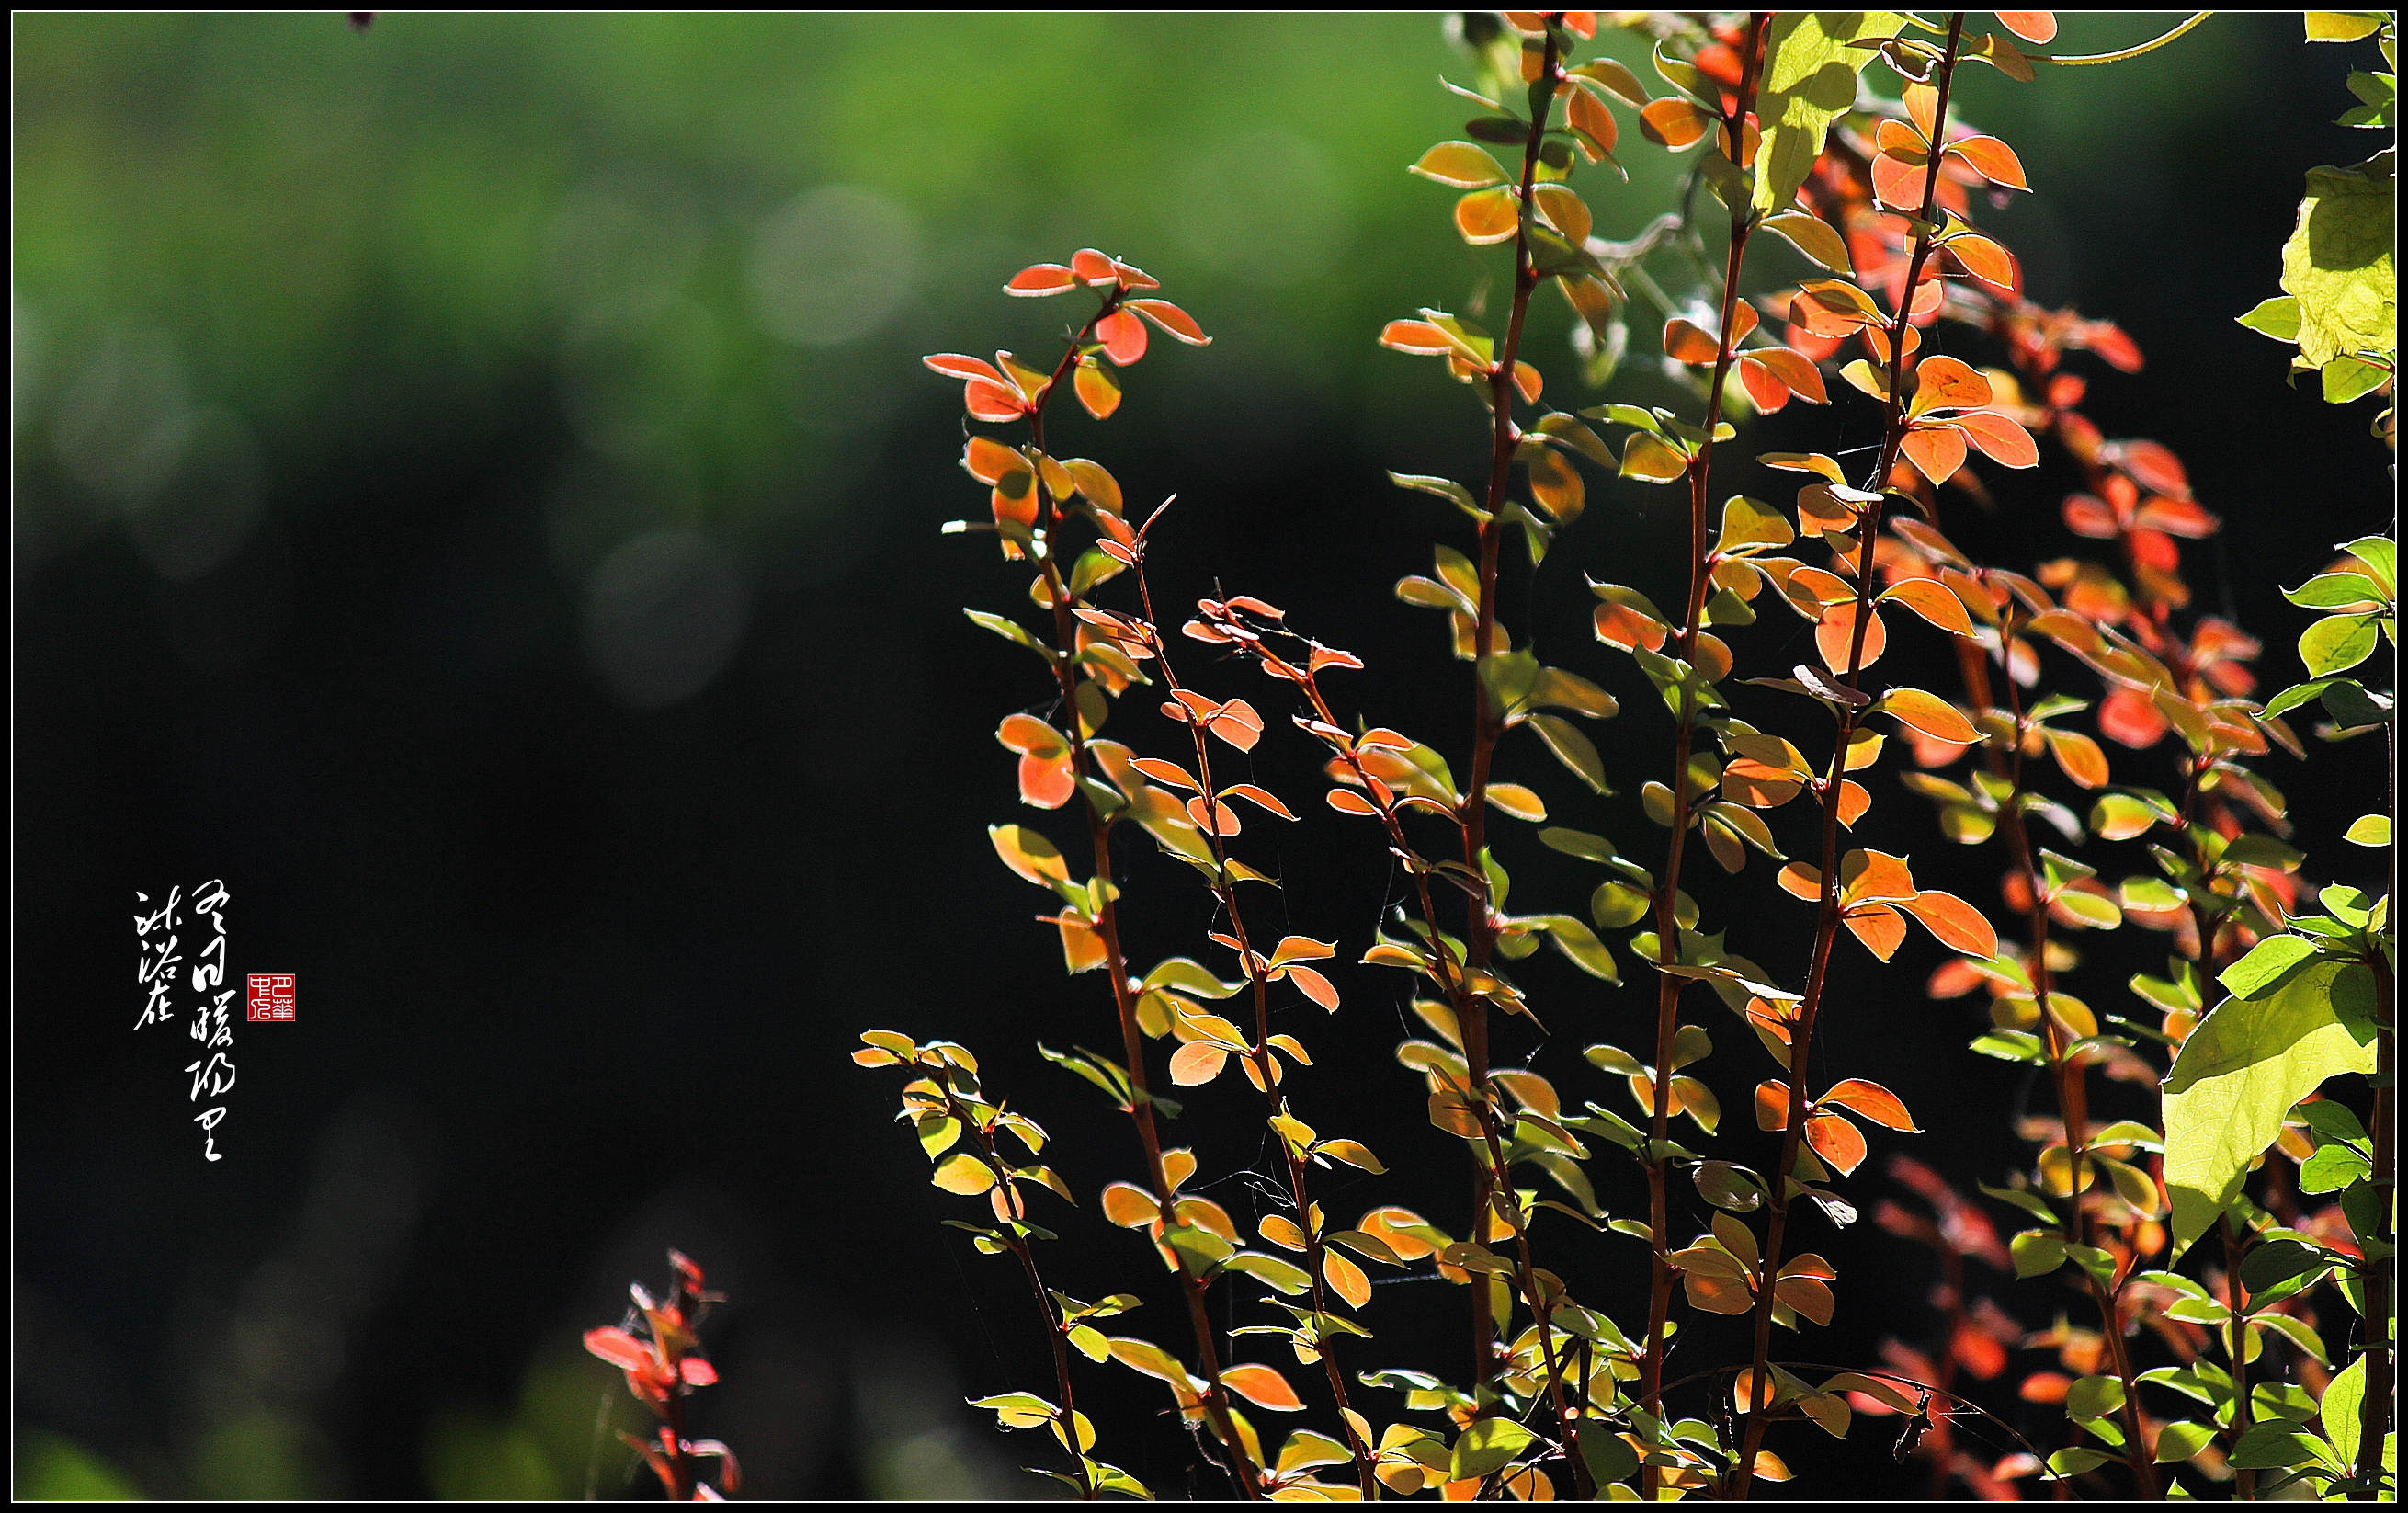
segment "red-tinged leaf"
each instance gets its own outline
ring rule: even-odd
[[[1945,151],[1960,158],[1991,183],[2015,190],[2028,190],[2028,185],[2019,158],[2007,144],[1993,137],[1972,136],[1949,143]]]
[[[1097,419],[1108,418],[1120,405],[1122,393],[1117,381],[1100,366],[1082,362],[1077,367],[1074,379],[1075,391],[1083,407]]]
[[[1934,579],[1905,579],[1894,584],[1881,595],[1883,602],[1899,602],[1935,627],[1970,639],[1973,633],[1971,622],[1962,601],[1944,584]]]
[[[1197,826],[1207,833],[1222,837],[1233,836],[1240,832],[1240,822],[1235,811],[1228,806],[1215,801],[1209,803],[1200,796],[1186,801],[1185,811]]]
[[[1001,423],[1016,420],[1026,412],[1026,402],[1015,388],[982,379],[974,379],[968,383],[965,399],[966,409],[972,418],[988,423]]]
[[[2109,782],[2110,771],[2105,754],[2097,742],[2080,732],[2050,728],[2045,731],[2045,737],[2057,764],[2069,779],[2086,789],[2097,789]]]
[[[2221,525],[2218,518],[2191,500],[2157,495],[2145,499],[2136,513],[2134,522],[2137,526],[2187,539],[2203,539],[2214,534]]]
[[[1891,153],[1879,153],[1870,160],[1870,174],[1876,197],[1884,204],[1894,209],[1912,212],[1920,209],[1928,178],[1928,170],[1925,161],[1911,162]]]
[[[1223,1386],[1262,1407],[1279,1411],[1301,1411],[1304,1405],[1279,1372],[1269,1366],[1255,1364],[1241,1364],[1228,1367],[1220,1375]]]
[[[1327,1011],[1335,1012],[1340,1004],[1339,994],[1328,979],[1316,969],[1299,965],[1292,965],[1284,969],[1286,978],[1311,1000]]]
[[[1836,1084],[1817,1101],[1817,1106],[1834,1105],[1850,1110],[1880,1125],[1904,1132],[1920,1132],[1901,1101],[1881,1085],[1865,1079],[1850,1078]]]
[[[2018,37],[2036,44],[2046,44],[2054,39],[2057,32],[2057,22],[2053,12],[1995,12],[1999,22]]]
[[[1017,778],[1020,794],[1024,801],[1034,807],[1050,810],[1061,808],[1075,792],[1075,773],[1067,753],[1047,756],[1033,754],[1023,756],[1018,765]]]
[[[1356,1309],[1367,1306],[1372,1295],[1370,1281],[1359,1266],[1344,1255],[1333,1249],[1326,1249],[1322,1252],[1323,1275],[1327,1284]]]
[[[2037,445],[2030,434],[2014,421],[1995,411],[1982,411],[1960,415],[1954,424],[1983,452],[1993,460],[2007,468],[2025,468],[2035,467],[2040,459]]]
[[[1353,815],[1374,816],[1382,812],[1368,797],[1351,788],[1339,787],[1329,790],[1326,796],[1329,806],[1340,813]]]
[[[1901,443],[1899,450],[1923,476],[1935,485],[1945,482],[1963,467],[1967,453],[1965,436],[1955,428],[1955,423],[1920,425],[1910,431]]]
[[[956,353],[939,353],[923,357],[924,364],[934,371],[951,378],[962,380],[984,379],[998,385],[1005,385],[1008,381],[993,365],[974,356]]]
[[[1714,124],[1713,119],[1695,104],[1683,99],[1664,98],[1649,104],[1641,110],[1641,132],[1652,141],[1676,151],[1684,149],[1702,138]]]
[[[680,1376],[688,1386],[704,1387],[715,1384],[719,1376],[710,1362],[698,1357],[688,1356],[679,1362]]]
[[[1170,786],[1193,792],[1200,790],[1200,784],[1178,764],[1165,759],[1151,757],[1140,757],[1133,760],[1130,765],[1138,771],[1154,780]]]
[[[1146,325],[1136,316],[1122,309],[1101,319],[1095,328],[1096,339],[1103,344],[1106,356],[1117,366],[1127,367],[1140,360],[1147,350],[1148,340]]]
[[[1817,647],[1828,670],[1842,676],[1849,670],[1858,612],[1858,605],[1853,600],[1826,607],[1814,631]],[[1886,645],[1886,629],[1877,608],[1866,611],[1868,616],[1860,651],[1855,659],[1857,669],[1870,666],[1878,659]]]
[[[1775,881],[1784,890],[1799,899],[1811,901],[1820,901],[1823,876],[1818,869],[1802,863],[1791,862],[1781,868]]]
[[[1491,245],[1513,238],[1518,229],[1519,201],[1509,187],[1499,186],[1469,193],[1457,201],[1453,217],[1459,233],[1471,245]]]
[[[1736,366],[1742,385],[1759,412],[1768,414],[1775,412],[1784,407],[1790,397],[1791,390],[1763,359],[1761,354],[1744,354],[1737,359]]]
[[[1618,125],[1611,110],[1584,89],[1575,87],[1568,102],[1567,110],[1569,125],[1587,137],[1581,144],[1584,152],[1592,162],[1598,161],[1601,154],[1612,152],[1618,138]]]
[[[1380,343],[1385,347],[1415,355],[1443,355],[1455,350],[1451,339],[1440,328],[1426,322],[1405,320],[1389,322],[1381,333]]]
[[[1230,701],[1206,719],[1206,728],[1212,734],[1241,752],[1250,751],[1258,741],[1263,729],[1263,723],[1259,715],[1246,700],[1240,699]]]
[[[2119,687],[2106,695],[2099,708],[2099,723],[2101,733],[2132,749],[2148,749],[2161,741],[2169,730],[2168,721],[2145,692]]]
[[[1667,322],[1662,339],[1664,353],[1676,361],[1694,366],[1711,366],[1719,357],[1719,345],[1714,338],[1686,319],[1675,317]]]
[[[1769,347],[1751,351],[1742,361],[1764,366],[1786,387],[1812,403],[1828,403],[1828,396],[1820,372],[1809,358],[1785,347]]]
[[[1842,1175],[1851,1174],[1863,1161],[1868,1152],[1866,1141],[1860,1130],[1842,1116],[1817,1113],[1810,1115],[1805,1122],[1804,1134],[1807,1145],[1828,1164]]]
[[[1283,819],[1294,820],[1296,816],[1277,797],[1267,790],[1251,784],[1239,784],[1223,788],[1220,798],[1243,798]]]
[[[1230,1054],[1226,1049],[1210,1041],[1190,1042],[1173,1054],[1169,1063],[1170,1076],[1175,1085],[1198,1086],[1211,1082],[1224,1069]]]
[[[2028,1402],[2050,1405],[2063,1403],[2072,1384],[2071,1378],[2061,1373],[2050,1371],[2033,1373],[2019,1385],[2018,1396]]]
[[[614,1327],[591,1329],[584,1336],[585,1347],[593,1354],[618,1369],[643,1373],[656,1364],[651,1348],[624,1331]]]
[[[2008,1363],[2008,1354],[2003,1344],[1969,1320],[1958,1327],[1952,1335],[1948,1352],[1976,1378],[1985,1380],[1993,1379],[2004,1370]]]
[[[2112,540],[2120,533],[2121,526],[2113,510],[2103,501],[2090,495],[2077,493],[2067,497],[2062,508],[2064,523],[2074,533],[2090,539]]]
[[[1904,901],[1914,896],[1916,889],[1906,857],[1869,849],[1850,852],[1842,857],[1840,870],[1844,901],[1853,902],[1870,901]]]
[[[1539,369],[1527,362],[1517,360],[1514,366],[1513,378],[1514,387],[1526,403],[1537,404],[1542,391],[1543,381]]]
[[[1119,273],[1112,259],[1096,249],[1082,249],[1074,255],[1070,267],[1075,277],[1082,281],[1096,285],[1116,281]]]
[[[1968,956],[1987,959],[1998,955],[1999,944],[1994,929],[1986,917],[1964,900],[1941,890],[1923,890],[1900,904],[1947,947]]]
[[[1644,646],[1653,652],[1660,649],[1669,637],[1670,629],[1665,624],[1632,607],[1607,601],[1598,605],[1593,613],[1597,639],[1610,646],[1627,651],[1636,646]]]
[[[2192,497],[2186,470],[2176,454],[2158,442],[2138,439],[2109,444],[2104,450],[2111,462],[2146,490],[2182,499]]]
[[[1842,921],[1852,933],[1882,961],[1890,960],[1907,934],[1904,920],[1896,910],[1885,904],[1865,904],[1847,910]]]
[[[1486,150],[1469,141],[1453,140],[1433,145],[1408,171],[1451,187],[1467,190],[1481,189],[1508,182],[1510,177]]]
[[[1127,300],[1125,308],[1134,310],[1175,339],[1186,344],[1198,346],[1210,344],[1211,339],[1188,313],[1171,302],[1151,298]]]
[[[1966,715],[1940,697],[1919,689],[1902,687],[1893,689],[1883,697],[1881,711],[1907,726],[1935,739],[1969,745],[1981,740],[1980,732]]]
[[[1078,286],[1078,279],[1070,267],[1062,265],[1039,264],[1023,269],[1004,287],[1007,294],[1025,297],[1042,297],[1068,291]]]
[[[1103,939],[1091,923],[1067,913],[1057,916],[1045,916],[1056,924],[1064,953],[1067,972],[1075,974],[1104,966],[1108,958]]]

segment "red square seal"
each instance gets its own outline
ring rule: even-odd
[[[288,974],[251,974],[248,976],[247,1023],[294,1022],[295,1017],[295,975]]]

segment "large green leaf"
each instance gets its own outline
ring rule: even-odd
[[[1772,212],[1788,208],[1824,148],[1830,122],[1856,104],[1858,71],[1876,54],[1872,50],[1845,46],[1854,39],[1896,36],[1905,24],[1899,13],[1780,12],[1771,21],[1765,42],[1764,81],[1757,105],[1761,132],[1754,203],[1758,211]]]
[[[2396,353],[2396,290],[2393,237],[2394,183],[2387,153],[2362,168],[2312,168],[2295,232],[2284,247],[2282,287],[2299,298],[2299,341],[2302,359],[2317,367],[2360,353]]]
[[[2229,998],[2210,1013],[2184,1044],[2164,1084],[2165,1181],[2172,1203],[2176,1254],[2197,1237],[2237,1198],[2249,1163],[2272,1145],[2290,1108],[2330,1077],[2347,1073],[2372,1074],[2376,1062],[2370,1012],[2375,987],[2370,967],[2322,959],[2257,986],[2250,995]]]

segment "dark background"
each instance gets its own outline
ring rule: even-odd
[[[1470,309],[1502,260],[1462,248],[1447,198],[1401,171],[1458,127],[1431,77],[1469,75],[1428,17],[22,17],[18,22],[15,327],[17,1424],[21,1492],[137,1489],[156,1495],[609,1495],[629,1485],[596,1406],[632,1423],[634,1405],[576,1345],[675,1244],[734,1297],[710,1335],[724,1384],[700,1396],[764,1494],[1028,1495],[1047,1446],[995,1436],[963,1399],[1048,1376],[1016,1283],[936,1221],[963,1213],[888,1122],[896,1080],[845,1060],[867,1025],[960,1039],[986,1058],[990,1086],[1053,1126],[1073,1188],[1136,1169],[1123,1122],[1031,1045],[1111,1042],[1104,986],[1065,980],[1040,897],[996,865],[982,827],[1016,814],[997,720],[1042,705],[1039,670],[971,626],[967,605],[1012,610],[1024,578],[939,522],[984,509],[957,467],[959,391],[918,368],[934,350],[1053,348],[1066,307],[1001,298],[1005,276],[1083,243],[1152,268],[1219,339],[1202,353],[1157,339],[1121,417],[1060,425],[1056,449],[1106,460],[1136,502],[1177,493],[1158,538],[1157,590],[1172,604],[1220,583],[1292,608],[1371,669],[1344,686],[1376,720],[1455,748],[1469,673],[1390,596],[1462,521],[1382,470],[1474,475],[1484,432],[1434,367],[1377,351],[1379,323],[1431,303]],[[2338,114],[2350,52],[2302,46],[2293,16],[2222,16],[2159,53],[2031,85],[1971,69],[1963,113],[2020,151],[2037,193],[1983,216],[2023,257],[2031,294],[2119,322],[2150,366],[2134,378],[2075,359],[2110,436],[2148,436],[2228,525],[2190,558],[2201,609],[2230,611],[2269,641],[2265,677],[2288,682],[2302,617],[2274,592],[2388,518],[2372,403],[2334,411],[2283,384],[2284,353],[2230,318],[2273,292],[2303,173],[2372,148]],[[1879,1138],[1971,1186],[2023,1163],[2000,1109],[2046,1103],[2017,1070],[1969,1055],[1970,1003],[1925,1001],[1921,936],[1880,974],[1844,955],[1820,1058],[1888,1083],[1928,1134]],[[294,972],[299,1021],[236,1026],[239,1081],[206,1164],[180,1073],[181,1028],[136,1033],[129,904],[223,878],[235,973]],[[1460,1231],[1461,1185],[1415,1079],[1390,1061],[1401,978],[1341,966],[1336,1021],[1295,1027],[1319,1057],[1297,1110],[1412,1168],[1431,1189],[1331,1178],[1326,1202],[1405,1202]],[[1590,511],[1532,583],[1515,572],[1508,615],[1626,699],[1598,731],[1611,771],[1652,775],[1664,717],[1588,636],[1581,573],[1659,586],[1680,571],[1670,494],[1592,482]],[[1255,862],[1286,882],[1268,923],[1367,944],[1389,882],[1364,829],[1328,816],[1278,719],[1254,762],[1305,818],[1249,825]],[[1881,1333],[1923,1343],[1928,1258],[1868,1224],[1815,1240],[1846,1273],[1818,1358],[1867,1362]],[[1643,1045],[1652,989],[1605,989],[1550,958],[1525,973],[1555,1036],[1533,1063],[1593,1098],[1624,1096],[1582,1067],[1581,1045]],[[2035,474],[1988,472],[1997,514],[1956,524],[1993,561],[2073,551],[2054,456]],[[1385,1290],[1350,1358],[1460,1371],[1460,1292]],[[1105,1448],[1163,1493],[1188,1485],[1158,1388],[1089,1373]],[[1185,871],[1130,854],[1133,957],[1202,951],[1204,892]],[[2366,743],[2326,755],[2311,777],[2275,757],[2302,834],[2328,844],[2381,777]],[[1928,807],[1877,778],[1870,843],[1914,849],[1925,884],[1979,892],[1983,860],[1932,838]],[[1203,1181],[1241,1219],[1253,1095],[1232,1079],[1177,1137],[1203,1155]],[[1794,980],[1806,911],[1761,908],[1767,872],[1705,904],[1734,944]],[[1549,1259],[1627,1324],[1644,1257],[1635,1241],[1548,1235]],[[1053,1270],[1088,1297],[1159,1275],[1139,1244],[1071,1222]],[[1599,803],[1512,748],[1504,771],[1639,856],[1661,845],[1625,794]],[[1756,1063],[1713,1010],[1723,1154],[1769,1160],[1748,1126]],[[1631,124],[1627,188],[1584,185],[1622,237],[1668,202],[1676,172]],[[1882,1437],[1785,1437],[1807,1474],[1907,1491]],[[1576,908],[1591,878],[1501,826],[1517,908]],[[1750,429],[1754,448],[1870,439],[1869,406]],[[2134,931],[2100,946],[2082,989],[2102,1008],[2163,943]],[[2058,48],[2092,51],[2155,35],[2171,18],[2071,17]],[[1651,314],[1613,397],[1675,402],[1654,366]],[[1768,667],[1806,655],[1802,630],[1775,613],[1739,642]],[[1276,693],[1198,652],[1185,676],[1279,711]],[[1531,354],[1569,392],[1562,310],[1534,319]],[[1157,748],[1174,733],[1136,699],[1111,732]],[[1733,468],[1717,490],[1784,498],[1775,477]],[[2119,778],[2162,784],[2164,755],[2116,754]],[[1124,1322],[1176,1347],[1163,1301]],[[2038,1283],[2011,1305],[2044,1324],[2055,1302]],[[1890,1189],[1876,1159],[1849,1186],[1870,1203]],[[1636,1179],[1597,1163],[1620,1213]]]

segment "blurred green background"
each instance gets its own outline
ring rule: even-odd
[[[1017,587],[937,523],[983,507],[958,471],[958,391],[917,367],[923,352],[1050,346],[1064,310],[997,295],[1012,269],[1096,244],[1147,267],[1217,339],[1201,353],[1157,342],[1110,430],[1068,427],[1140,498],[1179,492],[1168,575],[1313,602],[1329,640],[1398,656],[1365,686],[1412,709],[1434,646],[1386,589],[1444,527],[1380,476],[1469,468],[1482,444],[1465,396],[1370,339],[1383,321],[1429,304],[1475,310],[1499,263],[1450,235],[1445,194],[1402,169],[1460,122],[1436,79],[1469,76],[1434,16],[381,16],[363,34],[329,15],[15,18],[14,521],[18,692],[18,1490],[22,1495],[611,1495],[627,1488],[627,1397],[574,1343],[679,1244],[733,1295],[705,1427],[736,1444],[761,1494],[1027,1494],[1011,1454],[959,1401],[1029,1370],[1014,1299],[970,1284],[886,1095],[841,1059],[862,1024],[969,1039],[1074,1131],[1089,1113],[1025,1044],[1088,1014],[979,830],[1010,807],[994,720],[1040,689],[956,607],[1008,607]],[[2038,193],[1982,215],[2023,257],[2031,294],[2122,323],[2153,364],[2134,381],[2091,369],[2101,424],[2174,445],[2250,572],[2200,579],[2288,657],[2273,576],[2303,577],[2327,541],[2382,519],[2382,455],[2364,422],[2282,387],[2283,351],[2230,323],[2271,292],[2305,167],[2365,156],[2363,136],[2337,130],[2347,50],[2303,48],[2295,16],[2227,16],[2125,67],[1966,78],[1962,113],[2018,148]],[[124,1033],[127,893],[222,874],[234,893],[235,968],[308,977],[299,1025],[247,1033],[222,1163],[203,1168],[167,1057]],[[1626,188],[1584,176],[1603,236],[1626,237],[1671,201],[1683,169],[1625,124]],[[1603,486],[1565,552],[1588,568],[1669,547],[1663,516]],[[2044,484],[2002,486],[2001,561],[2066,551]],[[2095,50],[2155,35],[2172,16],[2069,16],[2059,50]],[[1530,351],[1559,395],[1575,388],[1562,310],[1542,310]],[[1666,400],[1645,315],[1613,396]],[[1346,929],[1366,932],[1378,905],[1373,871],[1326,879]],[[1551,562],[1555,622],[1579,627],[1574,569]],[[1897,1054],[1958,1066],[1955,1031]],[[1177,1435],[1152,1474],[1178,1491]]]

